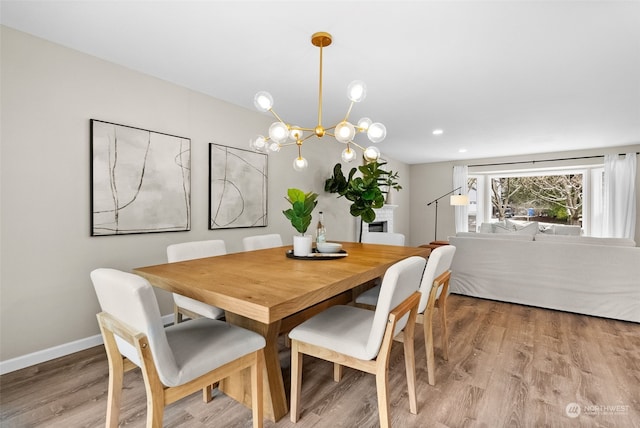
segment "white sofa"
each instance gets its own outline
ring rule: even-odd
[[[640,323],[640,249],[632,240],[544,234],[545,233],[461,233],[449,238],[450,244],[456,246],[456,253],[452,265],[450,292],[477,297]]]

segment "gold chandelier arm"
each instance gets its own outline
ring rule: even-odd
[[[308,128],[296,126],[293,126],[290,128],[294,129],[298,129],[302,131],[314,132],[315,130],[315,128]]]
[[[281,147],[285,147],[297,144],[297,142],[291,142],[289,143],[280,143],[279,146]]]
[[[343,122],[347,122],[353,106],[354,105],[354,101],[351,101],[351,102],[348,109],[346,114],[343,120]]]
[[[365,148],[356,143],[352,140],[347,144],[351,144],[357,147],[364,152],[365,150]]]
[[[306,137],[299,141],[301,142],[301,143],[309,139],[310,138],[315,136],[315,134],[309,134],[311,135],[307,135]]]
[[[284,120],[283,121],[280,117],[273,109],[269,109],[269,110],[272,114],[278,121],[283,123],[287,125],[287,128],[291,128],[290,127]]]

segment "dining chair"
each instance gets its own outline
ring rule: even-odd
[[[244,251],[250,251],[268,248],[278,247],[283,246],[283,242],[280,234],[265,234],[261,235],[257,235],[245,237],[243,239],[243,247]]]
[[[448,360],[448,332],[446,320],[446,307],[449,283],[451,273],[450,268],[456,249],[453,245],[444,245],[431,250],[420,286],[421,297],[418,309],[417,323],[423,324],[425,341],[428,375],[428,381],[430,385],[435,385],[435,369],[433,335],[433,309],[438,308],[441,319],[443,360]],[[376,286],[359,295],[355,301],[356,306],[371,309],[375,307],[379,299],[380,287]],[[402,340],[405,334],[397,339]]]
[[[417,403],[415,387],[415,362],[413,333],[420,296],[418,291],[426,260],[418,256],[413,256],[396,263],[387,269],[382,282],[379,303],[375,311],[344,305],[333,306],[314,316],[296,327],[289,333],[292,343],[291,388],[291,404],[290,415],[292,423],[298,421],[300,414],[300,403],[303,354],[326,360],[334,363],[334,381],[340,381],[343,365],[375,375],[376,381],[380,424],[382,428],[390,426],[390,411],[388,395],[388,366],[393,337],[403,329],[407,332],[407,338],[404,342],[405,364],[411,413],[417,414]]]
[[[118,427],[124,373],[137,367],[142,370],[147,398],[147,413],[146,424],[148,428],[162,426],[164,407],[201,389],[205,391],[211,384],[241,370],[250,369],[253,428],[263,427],[263,399],[262,395],[265,339],[257,333],[217,320],[202,318],[164,328],[154,291],[147,280],[139,276],[113,269],[101,268],[92,271],[90,275],[102,310],[97,316],[108,358],[109,374],[106,426],[110,428]]]
[[[206,240],[202,241],[193,241],[169,245],[167,248],[167,258],[170,263],[222,255],[226,254],[226,248],[224,240]],[[179,323],[183,321],[183,314],[192,319],[200,317],[205,317],[213,319],[219,319],[223,318],[225,313],[222,309],[173,292],[174,306],[174,313],[175,323]]]
[[[362,243],[367,243],[380,244],[401,246],[405,246],[405,235],[400,233],[380,232],[370,232],[362,235]]]

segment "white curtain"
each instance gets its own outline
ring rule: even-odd
[[[636,210],[636,192],[635,188],[636,176],[636,166],[637,162],[635,153],[627,153],[623,159],[616,155],[605,155],[603,231],[603,236],[635,239]]]
[[[468,168],[465,164],[461,166],[454,166],[453,173],[453,188],[456,189],[461,186],[460,194],[464,195],[468,195]],[[456,232],[468,232],[468,205],[463,205],[461,206],[455,206],[455,222]]]

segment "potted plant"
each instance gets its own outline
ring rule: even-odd
[[[305,234],[311,222],[312,217],[311,213],[317,204],[317,200],[318,194],[313,192],[306,193],[299,189],[294,188],[290,188],[287,192],[286,200],[291,204],[291,208],[282,211],[286,218],[290,220],[292,225],[300,235],[294,235],[293,242],[293,253],[297,256],[306,256],[312,252],[312,236]]]
[[[334,175],[325,181],[325,191],[332,193],[337,193],[352,202],[350,209],[350,214],[355,217],[360,217],[362,222],[370,223],[375,220],[375,209],[383,207],[385,199],[380,187],[381,177],[389,173],[380,168],[384,163],[373,162],[351,169],[346,179],[341,169],[341,164],[337,163],[334,167]],[[354,177],[358,169],[361,173],[361,177]],[[360,229],[360,240],[362,235],[362,226]]]
[[[396,189],[394,190],[399,191],[403,188],[402,187],[397,180],[399,179],[399,173],[391,170],[389,172],[381,177],[382,184],[386,187],[386,191],[382,192],[386,194],[385,201],[388,205],[392,203],[392,199],[391,195],[392,193],[392,189]]]

